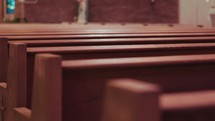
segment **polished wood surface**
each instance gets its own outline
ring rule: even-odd
[[[26,76],[25,76],[27,72],[27,55],[22,53],[26,53],[26,46],[21,44],[16,44],[16,46],[10,48],[10,51],[11,55],[9,57],[9,59],[14,60],[12,64],[10,60],[8,66],[10,69],[8,70],[8,74],[7,87],[8,91],[7,92],[8,94],[6,98],[8,98],[8,103],[6,113],[6,121],[11,121],[15,120],[13,116],[14,114],[14,107],[26,107],[26,101],[27,95],[26,97],[27,84],[21,82],[26,82]],[[19,70],[17,73],[16,70]],[[18,50],[20,51],[15,51]],[[11,46],[13,46],[12,44]]]
[[[15,113],[14,114],[15,120],[13,121],[31,121],[31,110],[28,109],[23,107],[19,107],[21,108],[15,108],[14,111]]]
[[[119,80],[110,80],[107,85],[105,93],[104,113],[102,117],[102,121],[129,121],[133,120],[137,121],[141,121],[145,120],[150,121],[160,121],[161,119],[161,114],[159,100],[160,90],[158,86],[154,86],[153,84],[146,83],[131,79],[121,79]]]
[[[6,82],[7,78],[6,79],[7,74],[7,70],[8,58],[8,46],[7,39],[3,38],[4,39],[0,39],[0,59],[1,57],[0,62],[0,82]]]
[[[62,65],[63,69],[62,75],[63,95],[62,99],[64,108],[63,115],[63,120],[68,120],[72,119],[81,120],[88,120],[89,118],[84,119],[89,116],[93,119],[97,119],[101,116],[102,104],[104,96],[104,86],[108,80],[115,78],[133,78],[149,82],[153,82],[162,85],[164,93],[175,92],[179,92],[199,90],[203,90],[214,89],[213,84],[213,77],[214,73],[212,71],[214,68],[215,56],[212,54],[208,55],[196,55],[176,56],[154,57],[147,57],[143,59],[140,58],[116,59],[85,60],[69,61],[63,61]],[[86,106],[84,111],[80,106],[84,104]],[[194,86],[194,82],[198,82]],[[183,75],[183,78],[180,76]],[[71,108],[68,106],[71,105]]]
[[[61,121],[62,119],[62,110],[63,110],[61,97],[62,99],[62,84],[60,81],[62,77],[61,61],[61,57],[53,55],[47,54],[45,55],[37,56],[35,66],[35,75],[34,80],[38,80],[39,81],[34,81],[34,85],[35,87],[33,91],[32,110],[32,121]]]
[[[173,25],[166,25],[149,27],[148,25],[139,25],[125,26],[119,25],[109,26],[107,31],[105,26],[99,30],[100,25],[93,28],[84,26],[72,26],[63,25],[56,29],[56,26],[36,25],[24,25],[20,29],[18,24],[9,29],[10,25],[4,25],[0,26],[0,34],[4,37],[9,37],[9,39],[2,39],[0,44],[1,48],[1,63],[5,69],[0,70],[8,75],[2,75],[5,81],[1,81],[1,96],[4,100],[2,105],[3,115],[4,121],[67,121],[74,120],[78,121],[101,120],[125,121],[129,119],[134,120],[140,120],[145,117],[150,121],[160,121],[161,117],[164,121],[181,120],[186,117],[177,117],[178,114],[183,115],[188,112],[191,117],[195,118],[199,116],[205,117],[205,121],[209,121],[204,112],[196,116],[196,110],[202,110],[209,111],[208,115],[212,114],[209,110],[214,107],[214,98],[209,98],[214,95],[214,71],[215,67],[214,42],[214,29],[210,28],[189,27],[191,28]],[[148,83],[152,83],[159,86],[155,92],[145,91],[151,87]],[[105,87],[111,79],[113,85],[108,85],[110,90],[105,99]],[[126,112],[127,119],[123,119],[122,112]],[[120,98],[114,97],[117,93],[110,93],[119,91],[118,95]],[[148,96],[156,93],[155,97],[150,98]],[[152,102],[145,105],[141,101]],[[140,95],[139,91],[142,89],[144,90]],[[82,28],[88,28],[85,30],[78,30]],[[145,106],[150,108],[143,109]],[[119,82],[116,80],[124,80]],[[146,112],[141,114],[138,112]],[[8,42],[10,45],[8,49]],[[139,82],[133,81],[138,80]],[[128,28],[133,27],[133,29]]]
[[[30,100],[31,95],[31,91],[33,76],[34,64],[35,54],[40,53],[53,53],[61,55],[64,60],[68,60],[89,59],[110,58],[129,57],[145,57],[154,56],[175,55],[204,54],[215,53],[215,49],[212,44],[208,44],[202,43],[186,45],[187,44],[165,44],[143,45],[123,45],[101,46],[86,46],[64,47],[42,47],[26,48],[26,44],[14,43],[9,47],[11,48],[9,62],[9,70],[10,72],[8,76],[11,76],[12,74],[25,76],[21,80],[18,78],[11,79],[7,80],[10,82],[17,81],[15,82],[20,82],[27,78],[28,82],[28,86],[31,88],[28,88],[28,99],[29,100]],[[20,71],[20,68],[16,68],[15,67],[10,65],[16,65],[16,64],[20,65],[25,65],[26,69],[27,69],[27,73],[24,71]],[[17,61],[20,55],[24,56],[22,57],[27,57],[26,60],[21,61]],[[13,55],[17,53],[21,53],[18,57]],[[30,105],[28,100],[28,103],[28,107],[30,107]],[[24,69],[24,66],[23,67],[22,69]]]

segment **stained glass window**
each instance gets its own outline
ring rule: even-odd
[[[15,10],[15,0],[7,0],[7,14],[14,14]]]

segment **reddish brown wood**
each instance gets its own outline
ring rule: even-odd
[[[15,112],[14,115],[15,119],[14,117],[15,120],[13,121],[31,121],[31,110],[28,109],[23,107],[19,107],[21,108],[15,108],[14,111]]]
[[[21,27],[17,25],[16,26],[8,25],[10,26],[5,26],[5,29],[1,29],[0,33],[2,38],[3,37],[9,37],[9,38],[14,40],[25,39],[40,39],[45,38],[47,39],[56,38],[60,39],[65,38],[114,38],[123,38],[150,37],[171,37],[175,36],[179,37],[186,36],[214,36],[215,29],[211,28],[207,28],[189,27],[180,27],[158,26],[154,27],[132,26],[118,26],[106,27],[100,28],[102,27],[97,27],[89,28],[85,26],[83,27],[62,26],[54,26],[50,27],[50,25],[33,25],[35,26],[27,25],[22,25],[22,27]]]
[[[93,120],[97,119],[100,120],[101,116],[102,104],[104,96],[103,94],[105,89],[104,87],[107,81],[114,78],[134,78],[139,79],[144,81],[156,83],[162,85],[164,90],[164,95],[167,92],[172,92],[197,90],[208,89],[214,89],[214,71],[215,55],[198,55],[176,56],[154,57],[139,58],[117,59],[84,60],[70,61],[63,61],[62,81],[57,80],[62,83],[62,101],[63,107],[62,111],[63,121],[72,120]],[[37,63],[47,65],[47,68],[41,68],[41,66],[36,66],[36,78],[37,82],[44,81],[48,81],[40,84],[46,84],[53,80],[53,75],[49,75],[50,80],[46,79],[40,79],[41,75],[37,75],[40,71],[44,77],[43,72],[50,72],[47,74],[51,74],[52,72],[56,72],[56,70],[50,69],[49,63],[52,63],[54,61],[48,61],[48,57],[50,59],[54,57],[49,55],[41,55],[47,58],[43,60],[38,60],[37,58]],[[202,97],[193,93],[196,100]],[[53,65],[60,67],[61,63],[58,62]],[[186,99],[187,95],[192,94],[186,93],[183,99]],[[38,87],[33,89],[41,90],[41,87],[37,86]],[[172,100],[179,98],[173,95]],[[200,99],[200,103],[195,103],[197,106],[202,103]],[[169,107],[176,105],[172,102]],[[44,92],[40,92],[39,94],[42,94],[47,91],[45,89]],[[197,83],[194,86],[194,82],[199,82]],[[182,104],[185,105],[184,101]],[[45,71],[47,69],[50,71]],[[36,103],[33,103],[34,106]],[[189,101],[187,104],[189,105]]]
[[[111,38],[107,39],[103,38],[99,39],[59,39],[53,40],[55,39],[47,40],[41,40],[43,39],[37,40],[13,40],[9,40],[9,43],[18,42],[22,43],[26,43],[28,47],[39,46],[71,46],[90,45],[117,45],[136,44],[159,44],[170,43],[168,44],[175,43],[205,43],[214,42],[214,38],[213,36],[211,37],[170,37],[154,38],[156,37],[148,38]]]
[[[113,52],[132,52],[139,53],[142,51],[148,52],[152,52],[157,50],[162,51],[166,50],[167,51],[176,50],[182,52],[184,51],[182,50],[193,50],[197,51],[202,49],[206,51],[209,49],[215,48],[215,43],[191,43],[187,44],[183,43],[178,43],[176,44],[146,44],[140,45],[142,44],[124,45],[110,45],[84,46],[68,46],[50,47],[31,47],[27,48],[27,51],[30,53],[71,53],[92,53],[111,52],[115,53]]]
[[[63,120],[81,120],[81,121],[90,119],[95,120],[99,120],[101,113],[103,101],[104,86],[108,80],[112,79],[125,78],[132,78],[154,83],[161,85],[164,93],[169,93],[185,91],[191,91],[202,90],[215,89],[214,84],[214,79],[215,59],[215,55],[188,55],[186,56],[176,56],[154,57],[137,58],[117,59],[78,60],[76,61],[63,61],[63,92],[63,107],[65,107],[63,111]],[[67,106],[70,104],[71,108]]]
[[[0,121],[3,121],[6,116],[5,113],[5,110],[6,112],[5,108],[8,103],[6,91],[7,87],[6,81],[7,83],[7,77],[8,61],[8,47],[7,40],[6,38],[2,38],[1,40],[0,38],[0,96],[1,100],[0,104],[1,102],[0,111]]]
[[[161,116],[159,102],[159,96],[160,92],[159,87],[156,86],[152,84],[141,82],[136,80],[128,79],[122,79],[118,80],[111,80],[111,82],[108,82],[108,86],[107,86],[105,99],[104,114],[102,121],[145,121],[143,120],[152,121],[159,121],[161,120]]]
[[[7,107],[8,102],[7,97],[7,84],[5,82],[1,82],[0,85],[0,121],[4,121],[5,116],[6,116],[5,112]]]
[[[23,56],[27,56],[26,54],[29,54],[28,55],[27,60],[24,60],[28,63],[27,68],[27,75],[18,68],[12,68],[14,72],[15,73],[23,75],[27,78],[28,82],[28,87],[29,87],[27,92],[28,94],[28,107],[30,108],[31,93],[34,67],[33,68],[34,62],[34,57],[36,53],[53,53],[60,54],[64,60],[71,60],[69,59],[75,60],[82,59],[109,58],[130,57],[141,57],[154,56],[175,55],[179,55],[198,54],[215,53],[215,49],[213,44],[188,44],[190,45],[184,44],[169,44],[141,45],[135,45],[123,46],[119,45],[113,46],[86,46],[80,47],[82,46],[72,47],[49,47],[29,48],[27,49],[27,53],[22,51],[20,48],[16,47],[18,45],[16,44],[12,44],[11,48],[17,52],[21,54],[22,52]],[[20,63],[20,66],[24,61],[17,62],[14,56],[14,59],[10,59],[10,63]],[[12,51],[11,52],[11,56],[14,55]]]
[[[188,59],[189,60],[183,60],[184,58],[183,59],[173,58],[173,60],[171,62],[164,59],[165,62],[149,62],[145,64],[147,65],[146,68],[153,66],[152,67],[156,66],[154,67],[156,68],[149,69],[149,72],[143,71],[138,71],[142,69],[141,68],[137,68],[136,67],[140,66],[146,67],[140,64],[140,61],[132,61],[135,63],[130,63],[131,60],[125,60],[121,59],[113,60],[115,59],[111,60],[118,63],[113,63],[109,65],[110,64],[105,65],[106,61],[109,61],[107,60],[103,61],[103,62],[100,60],[95,60],[93,61],[101,62],[101,64],[97,63],[99,65],[94,66],[92,61],[92,64],[91,61],[74,61],[72,62],[77,62],[73,68],[72,66],[72,70],[71,72],[67,70],[68,68],[64,69],[66,73],[62,73],[66,75],[66,80],[67,78],[67,76],[71,76],[71,75],[67,75],[67,71],[72,74],[72,76],[70,81],[70,78],[67,79],[73,84],[72,80],[80,80],[86,82],[84,85],[87,89],[84,89],[83,92],[86,91],[87,93],[82,95],[85,95],[87,96],[83,98],[93,98],[87,95],[89,94],[92,95],[96,96],[94,97],[101,96],[100,93],[103,92],[103,89],[101,89],[101,85],[105,85],[106,84],[100,82],[97,80],[101,80],[105,81],[107,79],[114,77],[118,78],[119,75],[115,75],[119,73],[125,75],[129,77],[131,76],[132,77],[143,79],[148,79],[151,81],[151,78],[152,78],[152,81],[158,82],[158,83],[162,83],[163,86],[164,84],[165,91],[166,92],[179,91],[184,90],[181,88],[185,88],[184,91],[188,90],[207,89],[214,89],[213,85],[215,84],[210,81],[210,78],[213,79],[213,73],[214,67],[213,62],[214,60],[207,56],[202,56],[205,57],[205,60],[203,59],[198,60],[199,58],[194,58],[197,59],[197,61]],[[35,35],[37,34],[32,34],[30,33],[29,35],[21,34],[16,34],[19,36],[10,35],[8,35],[12,37],[10,38],[15,40],[24,39],[42,39],[40,38],[49,39],[54,39],[61,38],[59,39],[74,38],[88,38],[86,39],[93,38],[130,38],[128,39],[132,38],[149,37],[155,36],[160,37],[162,37],[167,36],[165,37],[174,36],[180,37],[185,36],[195,36],[199,37],[201,36],[205,36],[205,38],[209,36],[214,36],[213,30],[212,32],[211,30],[207,32],[206,31],[202,32],[197,32],[197,31],[193,33],[192,32],[186,33],[177,33],[176,31],[171,33],[171,34],[163,32],[159,32],[142,34],[138,33],[142,31],[133,31],[134,33],[132,34],[128,31],[123,31],[121,32],[125,32],[120,34],[115,34],[111,36],[108,32],[105,34],[100,34],[102,33],[97,34],[93,34],[91,33],[88,35],[85,33],[87,35],[77,34],[78,33],[70,35],[67,33],[56,33],[53,35],[49,33],[43,34],[39,34],[42,36]],[[93,101],[93,105],[97,105],[95,106],[95,112],[93,108],[91,107],[87,107],[86,105],[86,111],[83,111],[82,106],[83,105],[86,103],[82,104],[78,101],[75,103],[73,103],[78,105],[78,106],[74,106],[74,110],[76,107],[80,112],[80,116],[78,112],[77,115],[70,114],[72,118],[74,116],[74,119],[81,120],[88,120],[83,118],[85,117],[81,117],[82,113],[89,117],[91,117],[90,120],[92,117],[92,120],[99,120],[98,115],[97,116],[94,115],[96,111],[99,115],[100,111],[99,113],[100,110],[96,110],[97,109],[101,108],[100,107],[101,102],[99,101],[103,98],[99,98],[99,100],[96,100],[100,103],[94,103]],[[12,87],[15,86],[14,90],[16,90],[16,88],[18,88],[17,92],[13,94],[9,91],[9,96],[15,97],[14,100],[15,102],[16,98],[19,100],[16,95],[20,95],[25,96],[20,92],[24,92],[23,89],[19,88],[21,87],[21,84],[19,84],[15,83]],[[111,49],[105,51],[110,53],[106,55],[108,55],[110,57],[116,56],[114,57],[121,57],[125,56],[125,55],[121,55],[122,50],[119,48],[118,50],[116,49]],[[191,54],[195,54],[199,52],[204,53],[214,53],[214,52],[210,50],[214,47],[210,46],[206,46],[209,47],[207,51],[205,50],[205,46],[201,46],[200,48],[203,49],[197,52],[192,50],[193,48],[193,46],[191,46],[187,48],[192,49],[188,51],[193,53],[189,53]],[[189,80],[190,79],[193,77],[200,82],[200,83],[196,85],[198,86],[192,87],[191,81],[190,83]],[[88,89],[87,84],[90,85],[92,84],[88,82],[87,83],[87,79],[90,79],[98,81],[98,82],[94,84],[94,82],[93,83],[94,85],[93,88],[89,88],[89,91]],[[158,81],[160,74],[164,74],[164,77],[160,76],[163,77],[160,79],[164,79],[168,80],[169,84],[160,82]],[[100,48],[98,47],[92,48],[90,52],[95,52],[99,49],[101,53],[102,52],[104,51],[104,46]],[[171,83],[170,79],[176,79],[174,78],[178,78],[177,84],[173,84],[174,86],[172,87],[169,86],[173,83]],[[15,77],[16,75],[18,80],[22,78],[24,78],[23,79],[27,77],[22,75],[24,74],[20,72],[22,71],[18,72],[21,76],[18,76],[15,73]],[[153,69],[157,69],[159,70],[160,66],[162,68],[163,66],[167,66],[167,70],[166,68],[159,72],[160,71],[152,71]],[[180,53],[175,51],[176,53],[174,54],[182,54],[187,53],[187,51],[181,52],[185,49],[179,47],[181,51],[180,50]],[[73,118],[71,119],[69,115],[68,118],[64,115],[67,115],[63,113],[63,119],[66,121],[68,120],[73,120]],[[148,74],[146,73],[153,74],[158,74],[158,77],[152,77],[148,77]],[[186,85],[190,85],[191,89],[186,89],[186,87],[184,83],[182,83],[187,81],[189,83]],[[189,70],[194,70],[195,73],[200,74],[197,76],[194,76],[191,72],[190,74]],[[82,94],[82,90],[78,88],[74,87],[74,91],[76,92],[76,89]],[[119,52],[119,55],[113,55],[113,54],[112,50],[114,51],[118,51]],[[69,87],[63,82],[64,85],[66,85],[64,91],[67,92],[67,88],[69,90]],[[20,66],[17,61],[16,63],[15,61],[15,67],[20,67]],[[79,49],[80,51],[78,52],[82,53],[84,49],[80,47]],[[63,96],[64,98],[62,99],[69,98],[65,96],[67,94],[69,93],[63,93],[64,95]],[[51,52],[52,49],[48,50],[43,50],[43,52]],[[67,109],[62,111],[75,112],[73,111],[71,111],[71,109]],[[165,72],[169,74],[170,72],[169,78],[166,77]],[[101,57],[98,53],[98,55],[92,57],[99,58],[97,57],[101,58]],[[74,73],[78,75],[82,75],[81,77],[75,76],[73,74]],[[186,76],[184,77],[180,77],[179,74],[183,74]],[[39,113],[40,113],[41,109],[38,109],[37,112],[39,112],[37,115],[41,115]],[[207,80],[204,84],[202,81],[204,77],[205,80]],[[172,66],[176,66],[172,71],[168,71],[172,69]],[[67,58],[66,57],[62,59],[71,59],[70,58],[68,55]],[[15,52],[15,55],[19,55],[19,52]],[[80,99],[82,102],[82,97],[78,97],[77,99]],[[65,108],[66,106],[64,105],[68,102],[64,102],[63,104]],[[94,90],[95,91],[95,95],[91,92]],[[57,48],[55,49],[61,50],[63,49],[61,48]],[[137,56],[132,54],[131,55],[127,55],[128,56]],[[91,58],[90,54],[89,56],[88,54],[87,58]],[[11,90],[11,86],[7,86],[10,87],[7,89]],[[73,51],[77,49],[79,48],[77,46],[76,49],[73,49]],[[24,56],[23,57],[22,55],[20,60],[22,60]],[[113,71],[114,72],[109,72],[109,69]],[[85,63],[86,65],[82,65],[81,63]],[[14,68],[14,70],[18,70],[18,68]],[[122,68],[122,70],[118,70],[118,68]],[[80,110],[77,107],[80,106],[81,107]],[[83,58],[83,55],[78,56]],[[212,65],[210,68],[209,64],[213,64]],[[84,73],[85,71],[88,72],[89,70],[89,73]],[[76,93],[71,92],[71,93],[76,95]],[[187,73],[183,72],[185,69]],[[102,75],[106,78],[101,78],[103,77],[100,75]],[[183,66],[185,65],[188,65],[188,67]],[[117,69],[112,68],[112,67],[116,67]],[[142,75],[146,76],[147,77],[142,77]],[[9,83],[13,81],[9,81],[8,84],[10,85]],[[212,38],[209,38],[209,40],[212,40]],[[84,50],[89,50],[89,48],[88,48]],[[134,51],[132,49],[128,51]],[[122,52],[127,52],[128,50],[124,51]],[[117,61],[123,61],[119,63]],[[77,86],[83,86],[81,84]],[[56,50],[55,51],[55,53],[58,53]],[[197,64],[198,66],[194,66],[192,65],[196,65]],[[36,118],[35,121],[39,119],[37,118]],[[14,72],[12,68],[12,73]],[[138,75],[133,75],[135,73]],[[182,81],[178,80],[180,79],[184,81]],[[47,59],[49,58],[46,55]],[[95,69],[96,70],[91,70],[91,69]],[[35,51],[35,53],[39,53],[37,52]],[[192,64],[191,66],[188,64]],[[84,70],[82,73],[82,69]],[[9,80],[13,80],[12,78]],[[172,88],[175,86],[176,88]],[[99,93],[97,93],[99,89]],[[157,50],[156,48],[153,49]],[[181,67],[179,66],[184,65]],[[128,33],[126,34],[125,34],[126,32]],[[187,44],[186,48],[188,46]],[[87,65],[88,63],[90,65]],[[10,69],[9,73],[11,71]],[[140,76],[140,77],[138,76],[139,74]],[[199,77],[201,75],[202,77]],[[49,77],[46,78],[49,79]],[[79,82],[76,83],[79,84]],[[14,92],[16,92],[15,91],[11,91]],[[91,105],[91,104],[92,103],[88,104]],[[75,114],[77,112],[73,113]],[[61,51],[64,52],[66,51]],[[104,57],[106,56],[101,56]],[[159,59],[161,58],[156,58]],[[200,65],[199,65],[198,64],[200,63]],[[129,65],[131,66],[126,66]],[[24,72],[26,71],[25,69]],[[202,71],[204,70],[205,72]],[[64,75],[63,78],[65,77]],[[26,84],[25,82],[24,85]],[[45,92],[44,95],[46,94]],[[90,111],[93,110],[92,112]],[[45,115],[44,117],[46,118]],[[198,40],[200,40],[199,38]],[[162,54],[164,54],[163,52]],[[171,54],[173,54],[172,52]],[[137,57],[136,59],[138,59]],[[136,69],[134,69],[135,67]],[[162,71],[164,70],[164,72]],[[86,74],[86,78],[85,76]],[[15,78],[14,76],[13,78]],[[22,77],[20,78],[18,77]],[[199,78],[197,78],[198,76]],[[47,83],[46,85],[48,85]],[[72,88],[73,86],[72,84]],[[31,92],[30,90],[29,92]],[[49,94],[48,92],[47,94]],[[53,98],[52,96],[51,98]],[[59,99],[58,97],[57,99]],[[74,101],[73,99],[72,101]],[[19,104],[18,106],[20,106]],[[83,107],[85,107],[84,105]],[[11,107],[10,109],[12,109]],[[46,121],[45,119],[44,121]],[[68,50],[67,51],[68,53]],[[73,57],[74,59],[74,56]],[[177,60],[174,60],[175,59]],[[124,69],[126,70],[123,70]],[[177,70],[174,70],[175,69]],[[188,70],[188,73],[187,71]],[[127,71],[129,72],[126,72]],[[173,73],[174,72],[176,73]],[[184,79],[185,78],[187,79]],[[24,89],[25,91],[25,88]],[[90,114],[87,114],[88,113]]]
[[[124,25],[116,24],[110,24],[110,23],[106,25],[94,24],[89,24],[85,25],[75,24],[70,25],[60,24],[21,24],[23,25],[16,24],[18,25],[10,24],[3,24],[2,23],[0,32],[5,34],[9,33],[14,34],[19,33],[17,34],[22,34],[22,33],[26,34],[30,33],[31,34],[42,34],[47,33],[51,34],[64,33],[85,33],[100,32],[113,33],[118,32],[118,33],[123,30],[123,32],[130,31],[131,33],[131,30],[134,31],[136,30],[138,33],[138,30],[144,32],[185,32],[183,31],[190,32],[211,32],[215,30],[212,28],[204,28],[192,26],[184,26],[175,24],[172,26],[171,26],[168,24],[147,24],[147,26],[143,26],[142,24],[128,24]]]
[[[1,36],[3,37],[7,37],[11,40],[22,40],[39,39],[92,39],[109,38],[140,38],[157,37],[200,37],[215,36],[215,33],[155,33],[137,34],[133,33],[135,34],[95,34],[77,35],[33,35],[29,36],[23,35],[24,36],[19,35],[15,36]]]
[[[16,107],[26,107],[26,92],[27,88],[26,84],[26,76],[27,60],[26,49],[26,45],[24,44],[14,43],[13,45],[9,45],[11,46],[10,49],[9,63],[7,88],[8,92],[7,97],[8,95],[8,103],[6,113],[5,121],[13,121],[14,119],[14,110],[12,110]],[[16,70],[19,70],[17,73]],[[18,50],[20,51],[17,51]]]
[[[214,94],[215,96],[215,90],[208,90],[206,91],[199,91],[193,92],[181,93],[165,94],[160,97],[161,107],[164,110],[174,110],[187,109],[191,109],[200,108],[209,107],[214,108],[215,106],[215,99]]]
[[[0,82],[6,82],[7,80],[6,76],[7,78],[7,71],[8,57],[8,48],[7,39],[6,38],[2,38],[1,40],[0,38]]]
[[[62,94],[61,76],[62,71],[61,70],[61,59],[59,56],[47,54],[43,54],[45,55],[39,55],[36,57],[35,70],[34,87],[35,87],[33,91],[32,117],[32,121],[62,121],[62,98],[61,100]]]
[[[147,107],[155,101],[159,100],[160,108],[163,112],[170,111],[174,111],[181,110],[185,112],[198,109],[205,109],[205,107],[211,108],[215,108],[215,97],[214,99],[215,91],[213,90],[208,91],[186,92],[180,93],[164,94],[160,95],[160,97],[156,99],[157,98],[151,98],[153,94],[157,92],[156,86],[152,86],[147,84],[136,83],[135,81],[126,79],[122,79],[118,80],[115,80],[111,82],[108,83],[109,87],[106,89],[108,93],[107,94],[105,98],[105,108],[104,119],[111,120],[118,120],[118,121],[123,118],[126,118],[123,120],[130,119],[127,117],[132,116],[131,114],[135,115],[133,119],[138,118],[138,112],[143,112],[145,111],[140,111],[145,109],[147,111],[145,113],[141,113],[140,117],[144,119],[143,117],[146,116],[155,117],[157,116],[150,116],[152,115],[157,113],[158,112],[152,113],[150,111],[150,109],[155,109],[159,110],[156,108],[145,108]],[[142,103],[146,100],[148,100],[151,99],[150,103]],[[129,103],[133,101],[138,101],[135,103],[130,104]],[[140,107],[143,105],[145,106],[141,108]],[[200,115],[205,115],[203,114],[197,114]],[[135,106],[134,105],[135,104],[139,106]],[[141,99],[145,99],[142,101],[141,100]],[[149,105],[144,105],[144,104],[148,104]],[[141,109],[139,110],[137,109],[139,108]],[[158,120],[160,119],[156,119],[156,121]],[[133,108],[130,106],[133,106]],[[186,119],[186,117],[183,118]],[[207,120],[206,117],[205,120]]]

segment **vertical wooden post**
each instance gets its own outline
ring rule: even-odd
[[[4,108],[3,103],[3,97],[1,95],[0,100],[0,121],[4,121],[3,117],[4,119],[4,115],[2,114],[4,114],[2,109]]]
[[[159,87],[155,85],[147,83],[135,81],[136,80],[121,79],[123,80],[114,80],[110,81],[107,88],[107,92],[105,100],[104,114],[103,119],[102,121],[160,121],[159,97]]]
[[[15,17],[15,18],[19,18],[20,19],[20,23],[21,21],[23,24],[25,16],[24,13],[24,1],[18,0],[20,1],[17,0],[16,3]]]
[[[3,11],[4,13],[3,8],[3,0],[0,0],[0,23],[4,22],[3,21]]]
[[[7,78],[6,79],[7,75],[8,61],[8,42],[7,38],[0,38],[0,82],[6,82]]]
[[[20,12],[20,17],[21,21],[20,22],[24,23],[25,21],[25,8],[24,1],[21,2],[20,0],[21,5],[20,8],[21,14]]]
[[[7,93],[6,95],[7,89],[7,84],[3,82],[1,82],[0,85],[0,121],[6,121],[4,120],[5,116],[5,103],[6,105],[8,101],[7,101],[6,97]]]
[[[62,68],[61,70],[61,57],[57,55],[47,54],[40,54],[36,56],[35,68],[34,77],[33,96],[32,105],[32,121],[62,121],[62,110],[61,112],[62,106],[61,101],[62,97],[61,90],[62,86],[61,77]]]
[[[5,20],[7,16],[7,9],[6,11],[7,7],[7,1],[5,0],[3,0],[3,20]]]
[[[8,102],[6,112],[6,120],[4,121],[14,121],[14,110],[12,110],[16,107],[26,107],[27,103],[26,104],[27,93],[26,95],[27,85],[26,75],[27,71],[26,69],[27,61],[27,57],[26,44],[18,43],[12,43],[14,44],[10,44],[9,56],[8,75],[8,81],[7,85],[8,93]]]

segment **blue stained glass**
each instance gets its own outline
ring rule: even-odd
[[[15,0],[7,0],[7,14],[14,14],[15,10]]]

